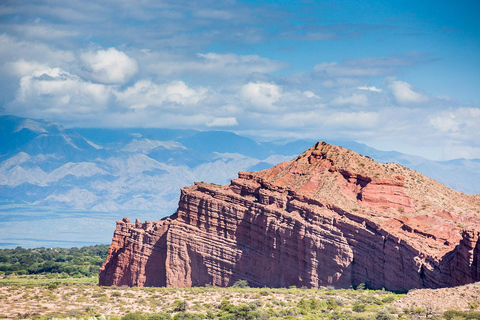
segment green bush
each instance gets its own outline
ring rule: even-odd
[[[378,312],[375,317],[376,320],[394,320],[394,317],[390,314],[385,311],[386,310],[382,310]]]
[[[469,311],[469,312],[454,310],[448,310],[444,312],[444,317],[448,320],[454,319],[457,318],[462,318],[467,320],[474,319],[480,319],[480,312],[476,311]]]
[[[203,315],[195,313],[191,313],[181,312],[176,314],[175,314],[173,318],[175,320],[202,320],[204,319]]]
[[[173,304],[173,311],[176,312],[182,312],[186,311],[187,308],[186,301],[180,300],[175,300]]]
[[[365,290],[366,288],[366,287],[365,283],[361,283],[354,289],[359,290]]]
[[[128,313],[121,318],[123,320],[147,320],[144,318],[146,317],[141,314],[137,312],[133,313]]]
[[[387,296],[385,297],[381,300],[381,301],[386,304],[390,303],[396,300],[395,296]]]
[[[352,311],[357,312],[364,312],[366,310],[366,306],[363,304],[356,304],[352,307]]]
[[[172,318],[172,316],[167,313],[163,312],[159,312],[161,313],[154,313],[150,314],[147,316],[147,320],[171,320]]]
[[[336,301],[331,297],[327,300],[327,309],[332,310],[334,310],[338,308],[338,305]]]
[[[238,280],[231,286],[233,287],[240,288],[244,288],[248,287],[248,281],[246,280]]]

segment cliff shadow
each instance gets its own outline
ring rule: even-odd
[[[167,236],[168,228],[157,241],[153,246],[152,251],[147,260],[145,266],[145,279],[144,286],[153,286],[157,287],[162,286],[166,286],[166,268],[167,246]]]

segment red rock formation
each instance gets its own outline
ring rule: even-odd
[[[372,288],[386,288],[392,290],[406,290],[423,287],[436,288],[480,281],[479,199],[452,190],[418,173],[395,164],[381,164],[345,149],[323,143],[318,143],[297,158],[263,171],[252,173],[243,172],[227,186],[199,183],[182,189],[178,210],[173,216],[159,221],[132,224],[127,218],[118,222],[107,260],[100,272],[99,279],[100,285],[170,286],[230,285],[240,279],[245,279],[253,286],[297,286],[316,287],[329,285],[344,287],[365,283]]]

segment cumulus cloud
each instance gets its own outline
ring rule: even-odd
[[[118,101],[129,108],[134,109],[141,109],[150,106],[161,106],[165,103],[170,103],[186,105],[192,105],[196,104],[205,98],[207,93],[208,89],[202,87],[192,88],[182,81],[175,81],[165,84],[156,84],[149,80],[142,80],[137,82],[132,86],[127,88],[123,91],[119,91],[115,92]]]
[[[98,82],[106,84],[122,84],[129,80],[132,76],[136,74],[138,70],[138,66],[137,61],[121,51],[119,51],[114,48],[110,48],[106,50],[99,50],[95,52],[87,52],[81,55],[80,57],[83,63],[92,79]]]
[[[258,82],[249,82],[241,87],[240,92],[240,96],[243,102],[248,106],[256,108],[260,111],[270,110],[274,109],[273,104],[278,101],[282,96],[282,91],[281,87],[277,85],[272,83]]]
[[[429,124],[439,130],[443,132],[454,132],[458,131],[460,123],[452,112],[447,113],[449,114],[437,115],[435,116],[430,119]]]
[[[57,115],[88,114],[95,112],[105,107],[108,101],[110,94],[109,88],[103,85],[87,82],[75,75],[69,73],[59,68],[44,68],[46,69],[35,70],[32,74],[23,76],[20,81],[20,86],[18,90],[16,100],[7,106],[7,110],[15,114],[25,114],[46,117],[57,114]]]
[[[439,113],[430,117],[429,124],[433,127],[437,129],[442,132],[457,133],[463,133],[467,135],[473,134],[475,140],[477,140],[478,130],[480,126],[480,109],[474,108],[462,107],[462,108],[446,110]],[[477,135],[474,135],[476,131]]]
[[[397,103],[403,105],[412,104],[416,104],[428,101],[428,97],[424,95],[413,90],[413,86],[407,82],[401,81],[394,81],[390,84],[390,88],[395,99]]]
[[[238,126],[238,123],[236,118],[234,117],[226,117],[222,118],[215,118],[207,122],[206,125],[208,127],[225,127]]]
[[[334,105],[349,105],[362,106],[366,106],[368,103],[368,99],[365,95],[361,94],[352,94],[354,95],[343,97],[340,96],[336,98],[332,101],[333,106]]]
[[[13,73],[19,76],[23,76],[32,74],[36,71],[40,70],[44,70],[48,69],[48,65],[42,64],[36,61],[26,61],[22,59],[17,61],[10,63],[10,66]]]

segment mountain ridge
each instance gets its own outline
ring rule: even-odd
[[[285,287],[290,285],[312,287],[331,285],[346,288],[364,283],[375,289],[383,288],[400,291],[426,287],[431,288],[455,286],[480,280],[480,198],[455,191],[415,171],[396,164],[381,164],[349,150],[323,142],[319,142],[296,158],[258,172],[239,172],[238,177],[225,186],[201,182],[182,189],[177,212],[163,220],[131,223],[128,218],[118,221],[107,259],[100,272],[99,285],[160,286],[227,286],[238,280],[246,280],[253,286]]]

